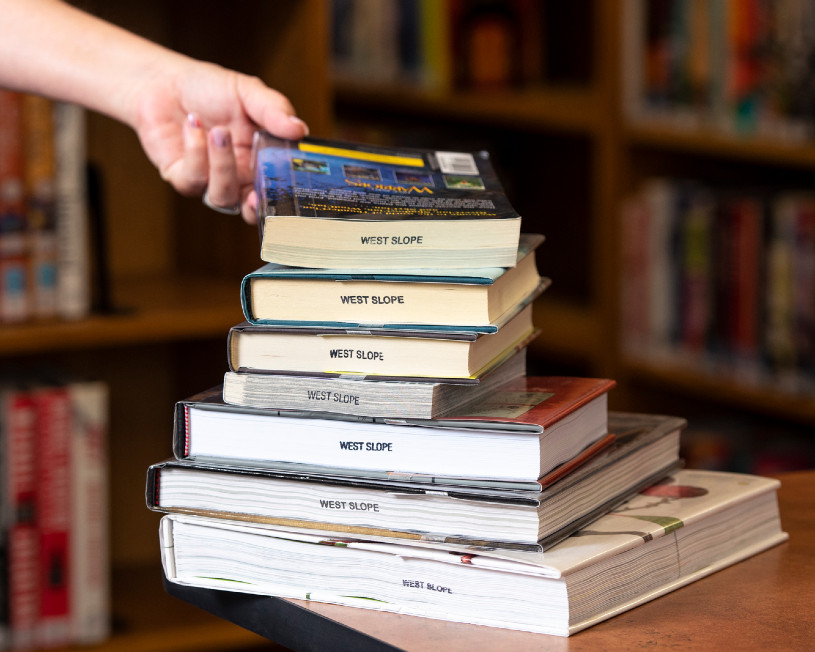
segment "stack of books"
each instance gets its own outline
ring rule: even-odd
[[[147,506],[165,513],[160,528],[162,559],[167,580],[183,585],[316,600],[472,623],[565,635],[782,539],[772,481],[678,472],[682,418],[608,412],[607,395],[615,383],[609,379],[526,376],[526,346],[536,334],[530,305],[549,283],[538,274],[534,253],[544,238],[520,232],[520,219],[507,200],[484,153],[405,151],[308,139],[293,144],[260,134],[256,154],[264,267],[244,278],[241,295],[246,322],[230,330],[225,383],[176,404],[173,457],[148,468]],[[753,518],[735,544],[728,527]],[[676,550],[695,545],[688,558],[677,573]],[[604,591],[596,593],[596,572],[604,573]]]

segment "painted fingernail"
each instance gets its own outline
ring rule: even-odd
[[[220,148],[227,147],[230,143],[230,132],[226,129],[222,127],[214,127],[210,132],[210,136],[214,145]]]
[[[196,114],[192,113],[188,113],[187,118],[188,124],[192,127],[196,128],[200,128],[201,124],[200,120]]]
[[[309,135],[309,128],[307,124],[301,119],[295,115],[290,115],[289,120],[296,124],[302,126],[305,135]]]

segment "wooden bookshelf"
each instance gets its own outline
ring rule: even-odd
[[[0,325],[0,361],[10,368],[54,369],[105,381],[110,389],[109,457],[113,628],[112,639],[100,646],[75,648],[97,652],[161,652],[281,649],[248,632],[188,606],[164,593],[160,569],[156,514],[145,508],[144,487],[147,466],[171,456],[173,402],[218,383],[226,369],[226,338],[229,327],[242,321],[239,291],[242,276],[260,265],[258,231],[237,217],[220,215],[206,208],[198,198],[182,198],[166,184],[146,158],[133,131],[105,117],[88,114],[88,156],[101,178],[112,310],[76,321]],[[246,0],[237,11],[226,11],[222,5],[179,0],[171,3],[154,0],[107,2],[88,0],[76,4],[110,21],[184,53],[257,76],[289,97],[316,136],[330,134],[330,88],[328,84],[329,6],[327,0]]]
[[[535,302],[535,321],[543,333],[529,348],[537,369],[556,368],[612,376],[619,382],[610,399],[615,408],[648,411],[651,400],[635,388],[646,386],[670,404],[672,395],[675,413],[682,413],[687,397],[699,397],[728,413],[762,414],[795,427],[812,423],[812,401],[773,385],[755,385],[734,373],[721,373],[687,359],[669,362],[651,357],[632,357],[623,351],[620,338],[621,203],[640,181],[651,176],[698,176],[745,184],[770,182],[783,186],[812,188],[815,168],[815,143],[761,136],[745,137],[703,126],[653,119],[633,120],[624,111],[626,96],[623,63],[631,26],[626,23],[625,0],[589,0],[547,8],[542,38],[550,56],[554,46],[581,58],[589,68],[573,76],[543,74],[540,80],[521,89],[491,90],[487,92],[451,89],[422,91],[408,85],[383,84],[349,79],[345,69],[334,87],[338,121],[353,120],[355,111],[383,126],[392,113],[395,139],[411,120],[428,130],[437,124],[440,142],[458,132],[484,134],[485,140],[521,129],[531,138],[544,134],[534,145],[546,146],[548,134],[557,148],[567,151],[570,141],[587,152],[587,164],[564,158],[563,165],[576,181],[570,189],[582,212],[572,229],[549,229],[573,217],[564,213],[562,197],[553,198],[543,179],[531,207],[521,211],[526,223],[548,236],[540,251],[541,268],[554,280],[552,288]],[[518,139],[516,165],[507,167],[511,188],[513,172],[536,163],[535,152]],[[583,277],[583,289],[576,293],[558,291],[573,273]],[[557,247],[559,266],[553,270],[546,269],[547,254]]]
[[[613,408],[648,411],[652,404],[635,390],[645,385],[681,414],[695,396],[720,408],[722,414],[768,415],[781,424],[814,425],[812,400],[688,365],[626,355],[619,344],[620,206],[627,191],[645,175],[678,170],[693,174],[697,164],[745,166],[759,179],[765,170],[805,178],[815,170],[815,145],[745,138],[654,123],[631,123],[621,109],[622,0],[586,0],[548,4],[555,8],[543,36],[568,53],[588,39],[588,73],[542,80],[523,89],[489,92],[423,91],[410,86],[330,79],[330,0],[246,1],[238,13],[187,0],[110,3],[86,2],[102,16],[179,50],[257,75],[289,96],[316,136],[333,136],[334,124],[358,112],[362,120],[396,121],[396,141],[405,122],[438,130],[439,144],[459,132],[474,141],[487,134],[497,142],[511,134],[509,170],[538,166],[535,148],[551,148],[546,164],[559,185],[529,199],[523,216],[548,236],[542,250],[543,270],[555,283],[535,304],[534,317],[543,333],[530,349],[537,368],[607,376],[619,381],[610,398]],[[115,312],[69,323],[39,323],[0,327],[0,357],[13,364],[58,361],[110,382],[113,390],[111,451],[115,633],[108,644],[91,649],[97,652],[263,649],[268,642],[168,598],[161,587],[155,515],[144,507],[143,484],[147,465],[170,455],[172,403],[215,382],[225,369],[225,339],[228,328],[241,320],[238,283],[243,274],[258,266],[256,231],[239,221],[206,210],[197,199],[178,198],[145,159],[133,134],[103,117],[90,116],[89,156],[103,172]],[[548,257],[556,258],[558,267],[550,273]],[[576,288],[570,282],[572,274],[581,278]]]
[[[198,338],[224,337],[229,327],[242,321],[239,294],[239,279],[209,278],[198,276],[154,276],[143,278],[118,280],[114,310],[111,314],[94,315],[78,321],[37,322],[0,327],[0,355],[43,354],[54,352],[75,351],[117,346],[132,346],[158,342],[168,342]]]
[[[550,129],[593,134],[601,121],[600,103],[593,89],[584,87],[554,88],[540,87],[523,90],[500,90],[488,94],[476,91],[462,91],[458,92],[430,90],[402,85],[381,85],[345,80],[336,82],[334,93],[337,103],[384,111],[402,110],[406,106],[425,119],[432,117],[503,124],[521,125],[530,129]]]

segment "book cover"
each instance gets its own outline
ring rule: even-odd
[[[456,152],[387,147],[307,138],[297,142],[281,140],[259,131],[255,143],[256,184],[261,235],[261,260],[292,266],[330,268],[407,268],[512,267],[515,263],[522,219],[511,206],[485,152]]]
[[[30,270],[29,279],[32,310],[33,316],[40,318],[52,318],[58,314],[58,251],[55,195],[56,175],[55,128],[53,117],[53,101],[42,96],[26,94],[23,98],[23,124],[25,155],[25,194],[30,254]]]
[[[678,418],[611,413],[608,428],[619,435],[610,435],[590,446],[527,489],[519,489],[517,483],[441,477],[424,478],[313,467],[256,467],[214,462],[166,461],[150,466],[147,481],[147,506],[157,511],[187,513],[319,530],[340,530],[358,535],[371,534],[420,540],[530,550],[545,550],[641,489],[663,478],[678,465],[679,434],[685,422]]]
[[[245,322],[231,328],[227,338],[227,358],[229,370],[263,373],[291,372],[372,375],[392,377],[471,378],[479,376],[513,353],[526,346],[538,334],[532,322],[532,305],[524,305],[493,333],[457,330],[393,329],[358,329],[255,326]]]
[[[71,421],[71,449],[70,596],[70,643],[77,645],[98,644],[109,635],[111,626],[109,543],[109,503],[107,438],[108,434],[108,387],[102,381],[73,381],[66,386],[70,397]]]
[[[37,427],[40,460],[37,476],[39,512],[39,569],[40,605],[37,629],[37,642],[39,646],[51,647],[68,645],[71,641],[70,628],[70,614],[72,607],[70,598],[71,576],[71,524],[72,514],[71,491],[72,459],[72,420],[70,396],[67,387],[58,385],[44,385],[34,390],[34,397],[37,407]]]
[[[3,502],[4,529],[3,534],[6,538],[8,624],[13,648],[28,649],[35,647],[40,611],[40,588],[39,487],[37,473],[39,450],[37,431],[37,406],[33,393],[24,387],[5,386],[0,389],[0,434],[0,444],[3,448],[4,484],[0,497]]]
[[[491,399],[468,408],[468,412],[434,420],[388,419],[240,408],[222,403],[220,387],[176,405],[174,451],[176,458],[216,458],[248,461],[252,463],[295,462],[359,469],[528,481],[537,480],[556,466],[574,457],[584,448],[607,435],[607,393],[615,383],[606,379],[525,378],[497,391]]]
[[[491,549],[475,554],[452,545],[380,538],[318,535],[294,529],[185,515],[166,515],[159,526],[164,574],[172,582],[190,586],[313,600],[447,620],[563,636],[568,636],[787,540],[779,519],[776,480],[743,474],[680,470],[664,482],[651,487],[544,553]]]
[[[75,104],[57,102],[54,107],[56,174],[56,219],[58,270],[58,310],[61,317],[68,319],[79,319],[89,315],[91,304],[91,272],[90,219],[88,206],[86,168],[87,162],[85,139],[86,134],[85,109]]]
[[[458,330],[494,332],[519,305],[525,305],[535,299],[550,283],[549,279],[542,279],[537,271],[534,253],[544,237],[536,234],[521,234],[515,268],[414,269],[389,272],[373,269],[368,270],[314,269],[292,267],[269,263],[244,277],[241,286],[241,299],[244,316],[250,324],[273,326],[358,328],[369,327],[397,329]]]
[[[30,294],[28,290],[28,266],[29,252],[26,240],[27,224],[24,195],[24,177],[23,98],[21,93],[0,89],[0,322],[20,322],[30,317]]]

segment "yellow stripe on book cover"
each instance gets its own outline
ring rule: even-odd
[[[424,160],[420,157],[416,157],[392,155],[374,153],[328,146],[323,146],[312,143],[304,142],[298,143],[298,149],[304,152],[327,155],[366,161],[387,164],[417,167],[425,167]]]

